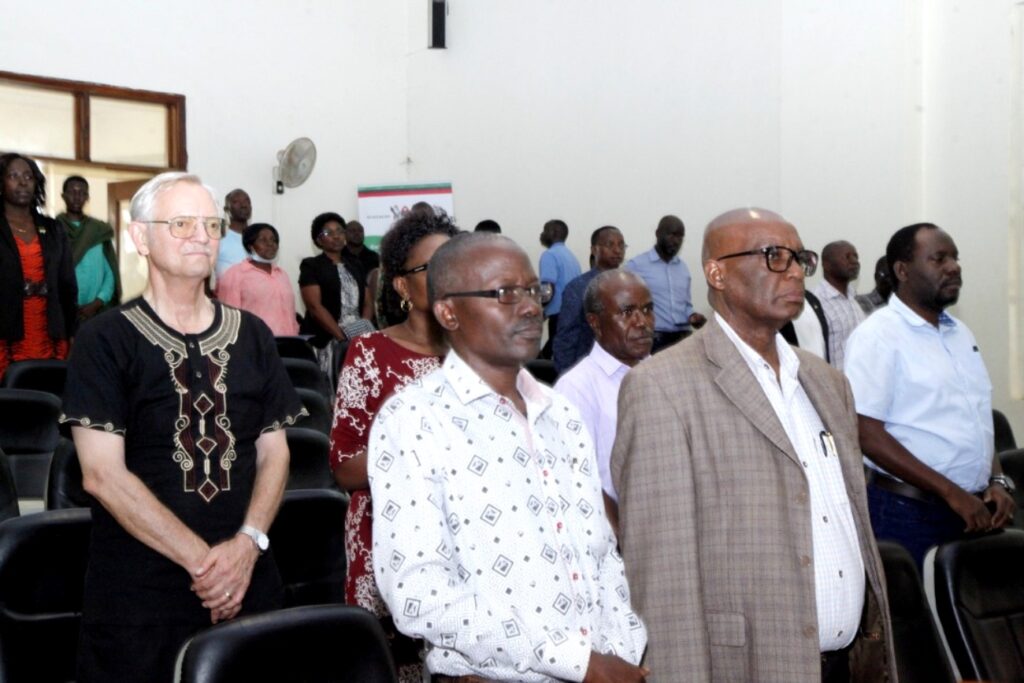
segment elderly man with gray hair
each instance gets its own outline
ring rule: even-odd
[[[584,295],[584,309],[586,320],[594,334],[595,342],[589,354],[559,379],[554,389],[570,400],[580,411],[583,421],[595,444],[606,510],[613,529],[618,527],[618,498],[611,478],[609,463],[616,432],[619,388],[628,371],[651,354],[655,322],[654,305],[650,291],[640,276],[620,268],[602,272],[589,282]]]
[[[214,268],[223,227],[213,192],[195,175],[165,172],[145,184],[132,199],[129,231],[136,249],[149,263],[149,280],[142,296],[99,316],[82,328],[70,358],[62,421],[71,425],[87,491],[95,497],[78,664],[79,681],[171,681],[178,649],[189,636],[209,624],[280,606],[281,586],[266,534],[277,512],[288,472],[289,454],[283,429],[304,412],[277,354],[272,333],[257,317],[207,298],[203,284]]]

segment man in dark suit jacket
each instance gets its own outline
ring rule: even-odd
[[[620,496],[621,544],[635,604],[650,629],[646,664],[661,681],[715,682],[880,681],[896,679],[883,573],[870,527],[852,394],[844,377],[817,357],[787,345],[777,331],[804,306],[804,278],[814,272],[818,255],[805,250],[794,227],[775,213],[745,208],[724,214],[708,225],[702,254],[714,319],[694,336],[638,365],[627,375],[620,391],[618,433],[612,456],[612,477]]]

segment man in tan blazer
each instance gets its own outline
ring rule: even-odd
[[[646,663],[656,681],[780,683],[896,680],[884,579],[869,520],[853,399],[846,379],[819,358],[787,345],[776,331],[802,310],[805,277],[814,273],[818,255],[805,250],[794,227],[779,215],[763,210],[741,209],[718,216],[705,230],[703,261],[714,318],[696,335],[638,365],[625,379],[619,397],[618,433],[612,456],[612,477],[620,496],[622,549],[635,604],[650,629]]]

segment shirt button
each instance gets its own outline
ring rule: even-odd
[[[572,578],[574,581],[579,579],[578,573],[573,572],[575,573],[572,574]]]
[[[190,341],[188,344],[188,347],[192,349],[196,348],[195,347],[195,343]]]
[[[556,527],[559,533],[560,531],[561,533],[563,526],[563,525],[561,522],[557,522]]]
[[[809,567],[811,564],[811,558],[805,554],[800,557],[800,562],[802,567]]]
[[[808,625],[803,628],[802,632],[805,637],[810,638],[814,637],[816,634],[816,627]]]
[[[585,636],[589,635],[588,634],[588,629],[586,628],[581,628],[581,634]]]
[[[195,377],[198,378],[202,378],[202,374],[201,371],[196,371],[195,373]]]

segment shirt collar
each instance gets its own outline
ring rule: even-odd
[[[909,307],[899,296],[896,291],[889,297],[888,307],[893,310],[898,314],[910,325],[916,327],[933,327],[930,323]],[[939,328],[945,327],[953,328],[957,325],[955,319],[944,311],[938,315]]]
[[[450,349],[441,368],[445,379],[463,405],[467,405],[477,400],[491,395],[498,401],[503,398],[488,385],[483,378],[458,355],[455,350]],[[550,397],[526,369],[520,369],[516,379],[516,386],[527,405],[527,414],[533,418],[539,415],[551,405]]]
[[[745,342],[716,310],[714,317],[752,371],[756,373],[763,367],[766,362],[764,358]],[[776,348],[780,363],[780,375],[784,375],[792,379],[797,379],[799,368],[799,358],[782,336],[777,332],[775,336]]]
[[[856,290],[853,281],[848,283],[845,294],[839,290],[829,281],[823,279],[821,282],[822,286],[821,295],[831,299],[842,298],[847,299],[852,301],[856,295]]]
[[[652,247],[647,253],[649,262],[659,262],[666,263],[660,256],[657,251],[656,247]],[[667,262],[669,264],[673,264],[681,260],[678,252],[675,256]]]
[[[623,374],[629,370],[631,366],[626,365],[606,351],[600,344],[595,341],[590,354],[593,361],[607,377],[612,377],[618,373]]]

